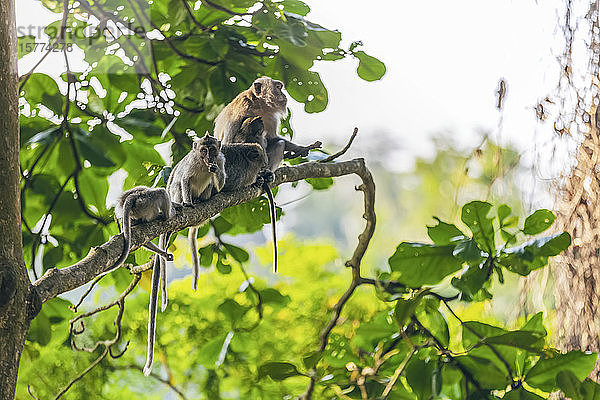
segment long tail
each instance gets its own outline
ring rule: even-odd
[[[193,290],[196,291],[198,282],[199,272],[199,264],[197,244],[197,237],[198,227],[189,227],[188,237],[189,243],[192,254],[193,274]]]
[[[157,308],[160,273],[160,261],[161,257],[157,254],[154,259],[151,290],[149,305],[147,352],[146,363],[143,369],[144,375],[148,376],[152,369],[154,352],[155,330],[156,326]]]
[[[166,261],[163,257],[159,257],[160,261],[160,277],[161,299],[161,310],[163,313],[166,309],[168,300],[167,293],[167,284]],[[171,236],[171,232],[161,236],[159,242],[159,247],[166,251],[168,247],[168,244]]]
[[[263,189],[267,196],[269,202],[269,206],[271,223],[272,230],[273,250],[273,272],[276,273],[278,272],[278,252],[276,230],[276,213],[275,202],[269,185],[265,182]]]

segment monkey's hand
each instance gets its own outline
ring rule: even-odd
[[[216,173],[218,171],[218,167],[216,163],[210,163],[209,165],[208,163],[208,168],[209,172],[214,173]]]
[[[183,207],[192,207],[194,206],[193,202],[184,202],[186,201],[182,202]]]
[[[259,173],[259,176],[260,178],[261,176],[265,183],[271,183],[273,182],[275,177],[272,171],[268,170],[264,170]]]
[[[309,153],[310,150],[321,148],[322,144],[320,141],[317,141],[312,144],[307,146],[298,146],[298,149],[291,151],[285,152],[284,157],[285,158],[287,159],[301,157],[307,157]]]

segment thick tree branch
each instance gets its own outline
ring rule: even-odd
[[[358,267],[373,233],[375,224],[375,214],[373,208],[375,187],[370,173],[365,164],[364,159],[356,159],[348,161],[328,164],[311,162],[291,167],[283,166],[276,171],[274,185],[298,181],[308,178],[335,177],[353,174],[357,174],[363,179],[363,183],[358,189],[373,194],[365,195],[365,204],[367,224],[365,230],[359,237],[359,243],[351,259],[346,264],[354,268]],[[118,258],[122,250],[123,242],[122,233],[113,237],[103,245],[92,248],[86,257],[77,263],[65,268],[48,270],[45,275],[34,283],[43,302],[55,297],[60,294],[72,290],[85,284],[110,267]],[[176,232],[191,226],[199,225],[228,207],[244,203],[261,195],[261,189],[252,186],[239,191],[228,193],[219,193],[207,201],[194,207],[179,208],[175,216],[167,221],[156,221],[136,226],[132,229],[131,249],[134,250],[163,233],[171,231]]]

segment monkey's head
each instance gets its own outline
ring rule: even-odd
[[[211,172],[215,172],[217,168],[216,161],[221,148],[221,142],[212,136],[211,137],[208,133],[198,141],[194,141],[193,146],[193,150],[199,152],[201,160],[208,166]]]
[[[255,96],[263,100],[266,106],[275,111],[282,113],[286,113],[287,98],[283,91],[284,86],[282,82],[269,77],[263,76],[254,81],[250,89]]]

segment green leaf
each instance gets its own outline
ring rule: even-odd
[[[284,9],[287,13],[291,13],[303,16],[306,16],[310,11],[310,7],[303,2],[299,0],[283,0],[280,4],[284,5]]]
[[[60,92],[56,81],[48,75],[40,73],[34,73],[29,78],[23,89],[24,95],[27,101],[34,107],[40,104],[42,104],[47,107],[57,115],[61,115],[63,111],[64,98]]]
[[[31,321],[29,330],[27,336],[27,340],[38,343],[42,346],[46,346],[50,342],[52,334],[51,326],[49,318],[43,310]]]
[[[301,375],[297,369],[295,365],[287,362],[270,362],[261,365],[258,370],[258,378],[261,379],[268,376],[269,377],[276,381],[280,381],[284,380],[289,377]]]
[[[322,357],[322,353],[318,351],[314,351],[314,352],[309,353],[302,358],[303,364],[304,366],[307,370],[313,368],[318,362],[321,358]]]
[[[360,78],[366,81],[372,82],[378,80],[382,78],[386,72],[385,64],[376,58],[368,55],[363,51],[354,51],[353,54],[359,61],[359,64],[357,68],[357,72]]]
[[[91,143],[89,139],[89,133],[84,131],[80,128],[78,128],[73,131],[73,136],[78,145],[79,150],[82,157],[90,162],[93,166],[109,168],[117,166],[110,158],[108,158],[101,149]]]
[[[558,255],[569,247],[571,243],[571,237],[566,231],[562,233],[547,237],[535,239],[517,247],[505,250],[499,259],[500,264],[512,272],[525,276],[534,270],[546,266],[548,262],[548,257]]]
[[[482,250],[491,255],[494,255],[495,250],[494,231],[492,223],[492,219],[487,217],[492,206],[490,203],[478,201],[473,201],[463,206],[462,211],[461,220],[469,227],[473,234],[473,238]]]
[[[432,377],[435,366],[433,361],[426,362],[426,361],[413,357],[406,367],[405,372],[406,379],[413,392],[416,394],[419,400],[428,400],[432,394]]]
[[[199,249],[198,248],[199,258],[199,264],[205,267],[209,267],[212,264],[214,252],[214,247],[213,243],[203,247]]]
[[[575,375],[572,371],[566,370],[558,373],[556,377],[556,382],[559,389],[569,398],[573,400],[585,400],[581,392],[581,382]]]
[[[213,221],[212,219],[212,224],[215,230],[215,234],[217,235],[221,235],[227,233],[233,226],[231,223],[221,216],[217,216]]]
[[[525,323],[520,329],[526,331],[536,332],[543,336],[547,336],[547,332],[543,324],[543,312],[538,312]]]
[[[444,346],[448,346],[450,339],[447,321],[439,310],[439,301],[428,297],[426,300],[418,305],[416,316],[420,323],[432,333]]]
[[[399,327],[401,331],[415,312],[416,308],[423,296],[423,291],[416,296],[406,299],[400,298],[396,303],[393,316]]]
[[[540,233],[548,229],[555,222],[556,216],[550,210],[544,209],[538,209],[534,213],[527,217],[524,224],[523,233],[530,235],[535,235]]]
[[[467,356],[461,356],[455,357],[455,360],[466,369],[470,372],[474,379],[485,389],[504,389],[510,383],[507,374],[499,369],[493,362],[486,358],[483,358],[469,355]]]
[[[436,245],[448,245],[456,242],[467,237],[467,236],[454,225],[443,222],[437,217],[433,217],[436,221],[438,225],[432,226],[427,226],[427,231],[428,235]]]
[[[556,389],[556,377],[560,371],[571,371],[579,380],[583,380],[592,370],[596,361],[597,353],[585,353],[577,351],[572,351],[565,354],[558,354],[553,357],[545,359],[540,359],[527,374],[525,378],[526,382],[531,386],[549,392]]]
[[[55,126],[50,128],[36,134],[29,139],[26,143],[26,145],[30,145],[34,143],[38,143],[43,145],[51,143],[59,137],[60,137],[62,131],[60,126]]]
[[[306,181],[308,183],[316,190],[323,190],[327,189],[332,186],[334,182],[333,178],[326,177],[328,178],[307,178]]]
[[[484,258],[476,242],[472,239],[462,239],[456,246],[452,254],[456,257],[463,260],[467,262],[472,261],[480,261]]]
[[[461,268],[462,262],[453,256],[452,253],[454,246],[439,246],[426,244],[403,242],[397,248],[395,252],[388,260],[392,272],[400,273],[399,281],[411,287],[419,287],[438,283],[447,276],[457,271]]]
[[[226,243],[222,243],[228,252],[234,259],[240,263],[244,263],[248,261],[249,260],[249,256],[248,252],[241,248],[231,244]]]
[[[519,387],[518,389],[508,392],[503,398],[503,399],[510,400],[543,400],[544,398],[534,393],[528,391],[522,387]]]
[[[510,216],[512,212],[511,208],[507,205],[503,204],[499,206],[498,205],[497,212],[498,219],[500,226],[503,226],[504,221]]]
[[[26,55],[31,53],[37,50],[36,42],[36,36],[31,35],[24,36],[18,37],[18,57],[19,59]]]
[[[221,303],[217,308],[217,310],[225,315],[233,325],[237,322],[245,315],[249,308],[241,305],[232,299],[227,299]]]
[[[289,295],[283,295],[277,290],[273,288],[267,288],[260,291],[261,298],[264,304],[276,304],[281,306],[285,306],[291,302],[291,299]]]
[[[222,334],[209,341],[202,346],[198,350],[198,362],[206,368],[209,369],[215,368],[223,350],[227,351],[224,347],[225,341],[228,335],[229,334]]]

